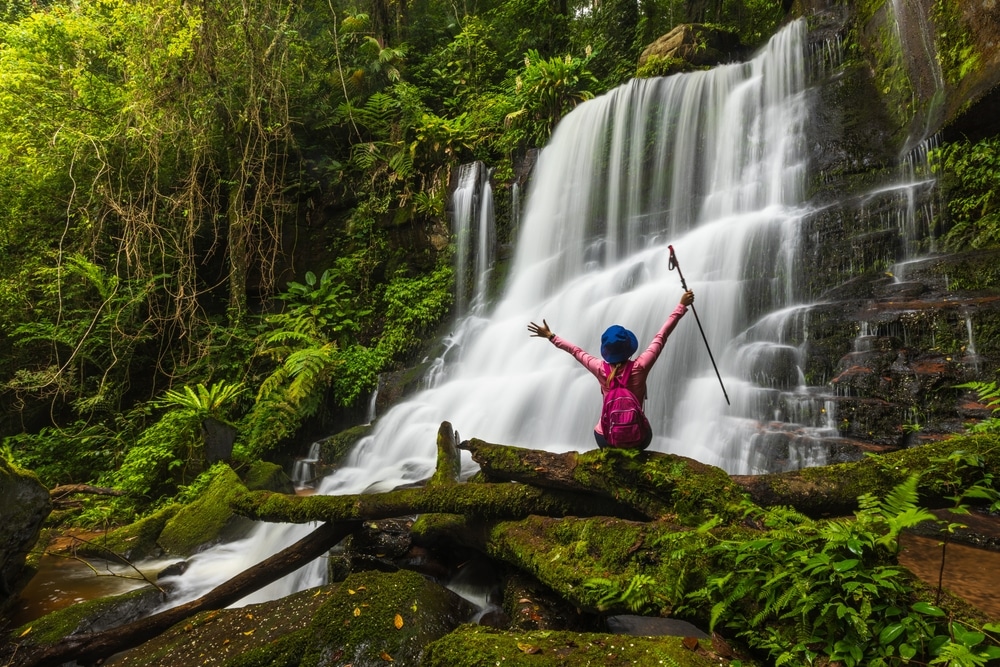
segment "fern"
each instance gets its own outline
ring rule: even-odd
[[[976,392],[980,401],[984,403],[992,412],[990,417],[978,423],[967,425],[969,433],[993,433],[1000,432],[1000,416],[996,413],[1000,412],[1000,388],[996,382],[984,382],[974,381],[954,386],[959,389],[969,389]]]

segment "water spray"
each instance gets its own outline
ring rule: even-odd
[[[727,405],[731,405],[728,395],[726,391],[720,374],[696,310],[693,303],[689,305],[695,317],[700,332],[704,342],[717,377],[720,383]],[[670,255],[669,262],[669,270],[677,270],[681,281],[682,287],[685,291],[689,291],[672,245],[668,245]]]

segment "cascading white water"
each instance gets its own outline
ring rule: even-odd
[[[527,195],[509,285],[493,312],[462,318],[451,337],[458,349],[457,358],[438,367],[432,386],[386,412],[338,471],[322,481],[317,493],[340,494],[388,489],[429,477],[435,465],[437,429],[446,419],[465,437],[553,451],[594,449],[593,430],[600,407],[600,392],[593,378],[570,357],[543,340],[528,337],[527,323],[545,318],[555,333],[597,353],[601,331],[614,322],[634,330],[644,347],[676,305],[682,292],[678,274],[669,270],[667,244],[673,244],[733,404],[728,407],[692,314],[683,318],[648,380],[647,412],[656,433],[651,450],[680,453],[739,474],[761,466],[752,449],[762,421],[774,420],[774,393],[796,390],[796,350],[781,337],[801,320],[791,300],[791,265],[803,214],[805,89],[805,21],[788,24],[751,62],[659,79],[635,80],[578,107],[561,121],[548,145],[541,153]],[[309,528],[265,525],[246,541],[194,557],[185,579],[215,581],[214,574],[229,557],[229,573],[236,573],[305,533]],[[243,602],[262,599],[323,582],[322,565],[315,564]],[[793,371],[760,386],[760,359],[786,359]],[[822,462],[815,451],[788,456],[798,465]],[[459,251],[459,272],[465,272],[470,258]]]
[[[460,319],[471,311],[480,315],[485,306],[489,278],[495,262],[496,235],[490,172],[482,162],[477,161],[459,166],[457,185],[452,195],[452,223],[456,252],[456,313]],[[469,294],[469,278],[473,289]]]

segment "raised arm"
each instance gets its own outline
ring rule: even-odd
[[[544,318],[541,325],[532,322],[528,324],[529,335],[533,337],[546,338],[558,348],[569,353],[590,372],[599,379],[603,381],[603,362],[574,344],[554,335]]]
[[[647,349],[638,356],[635,366],[643,370],[648,370],[655,362],[661,353],[667,339],[694,300],[694,293],[689,290],[684,292],[678,304],[659,331],[653,338]]]

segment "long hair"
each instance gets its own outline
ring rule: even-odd
[[[613,380],[624,367],[628,360],[624,360],[626,361],[619,362],[615,364],[611,364],[611,368],[609,373],[606,379],[606,389],[611,389]]]

